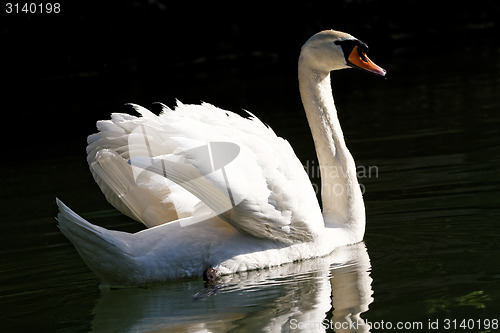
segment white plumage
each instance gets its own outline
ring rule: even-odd
[[[59,210],[58,219],[61,230],[73,243],[90,268],[106,283],[112,285],[132,285],[190,276],[199,276],[207,267],[213,267],[222,274],[267,267],[328,254],[336,247],[360,241],[364,232],[364,208],[352,157],[345,145],[331,94],[329,71],[351,66],[343,51],[342,41],[357,41],[352,36],[334,31],[326,31],[315,35],[304,45],[299,62],[299,78],[302,98],[314,138],[322,173],[324,203],[337,202],[322,213],[307,174],[287,141],[279,137],[267,126],[250,113],[248,119],[208,104],[192,105],[178,104],[174,111],[163,105],[163,110],[159,116],[138,105],[132,105],[141,117],[124,114],[112,114],[111,119],[97,122],[98,133],[89,136],[87,149],[89,166],[96,181],[110,203],[126,215],[146,225],[149,229],[133,234],[108,230],[88,223],[57,199]],[[343,193],[325,191],[325,185],[343,185]],[[317,68],[317,62],[333,63],[327,70]],[[324,172],[333,169],[343,170],[334,175]]]

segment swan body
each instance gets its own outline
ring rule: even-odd
[[[179,102],[174,111],[163,105],[163,112],[158,116],[143,107],[132,105],[141,117],[124,114],[113,114],[111,119],[97,122],[99,132],[89,136],[87,149],[89,165],[94,178],[110,203],[126,215],[146,225],[147,229],[133,234],[110,230],[89,223],[57,199],[59,213],[57,217],[60,229],[71,241],[87,264],[105,284],[116,286],[146,284],[157,281],[201,275],[206,268],[213,267],[220,275],[268,267],[329,254],[337,247],[361,241],[364,235],[365,219],[363,199],[357,179],[354,161],[345,144],[331,92],[330,71],[352,67],[360,68],[383,76],[386,72],[366,58],[366,45],[348,34],[329,30],[314,35],[303,46],[299,60],[299,83],[301,96],[313,137],[321,170],[323,211],[322,212],[307,174],[289,144],[251,114],[246,118],[205,103],[198,105],[185,105]]]

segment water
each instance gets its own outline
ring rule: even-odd
[[[86,267],[72,246],[59,232],[54,221],[56,196],[94,223],[115,229],[134,231],[140,227],[111,209],[94,183],[86,166],[82,143],[68,143],[71,149],[57,157],[35,158],[24,157],[2,164],[2,215],[0,243],[0,287],[1,327],[4,332],[32,329],[67,332],[220,331],[309,331],[366,332],[371,322],[373,332],[395,327],[399,322],[414,331],[429,331],[430,325],[439,325],[440,331],[461,331],[460,324],[469,325],[470,332],[494,332],[494,320],[500,319],[500,246],[498,241],[500,214],[500,64],[489,60],[499,58],[500,48],[486,47],[445,54],[438,57],[395,52],[391,57],[388,81],[380,80],[352,71],[333,75],[334,91],[347,143],[359,167],[372,172],[358,173],[366,192],[367,228],[364,243],[340,249],[330,256],[271,269],[225,277],[215,289],[205,290],[200,279],[174,281],[147,289],[99,290],[97,279]],[[291,142],[304,163],[315,163],[310,136],[296,95],[296,87],[271,74],[256,86],[253,77],[235,87],[233,99],[245,104]],[[358,323],[354,330],[348,327],[349,320]],[[451,56],[460,68],[448,64]],[[274,106],[269,96],[278,96]],[[244,96],[258,96],[247,101]]]

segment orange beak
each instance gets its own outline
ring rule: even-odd
[[[367,71],[377,75],[384,76],[386,75],[386,71],[374,63],[367,57],[365,53],[358,48],[356,45],[348,58],[348,62],[353,66]]]

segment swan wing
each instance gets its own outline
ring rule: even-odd
[[[178,103],[177,109],[172,110],[164,106],[163,112],[158,116],[152,115],[142,107],[133,105],[135,109],[144,116],[134,121],[142,123],[129,134],[129,163],[139,176],[141,171],[162,176],[192,194],[217,215],[238,230],[256,237],[270,239],[286,243],[310,240],[322,230],[323,222],[321,212],[314,191],[302,165],[287,141],[277,136],[272,130],[251,114],[248,119],[231,112],[220,109],[206,103],[199,105],[186,105]]]
[[[158,117],[144,108],[142,112],[143,117],[137,117],[126,114],[113,113],[110,120],[99,121],[97,125],[99,132],[88,137],[87,159],[92,175],[104,194],[108,202],[124,214],[144,224],[148,227],[151,227],[193,215],[193,207],[198,207],[202,204],[197,198],[181,187],[161,176],[154,173],[141,170],[139,178],[137,171],[127,162],[131,155],[144,155],[143,149],[147,150],[147,146],[137,142],[138,132],[144,130],[144,122],[151,126],[152,120]],[[151,144],[149,148],[152,154],[160,155],[172,151],[168,146]],[[151,129],[148,134],[156,134]],[[159,142],[157,138],[153,143]]]

